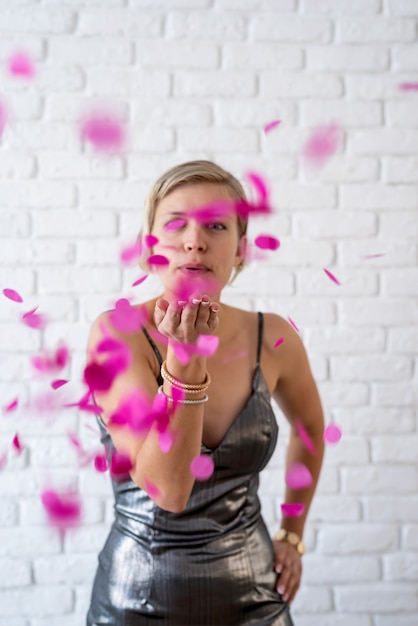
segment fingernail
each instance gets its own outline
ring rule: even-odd
[[[185,306],[187,303],[187,301],[183,300],[178,300],[178,302],[177,302],[179,306]]]
[[[210,302],[209,298],[203,297],[201,302],[202,304],[202,305],[206,306],[210,304]]]
[[[211,305],[211,310],[214,312],[219,312],[219,310],[220,310],[218,305]]]
[[[277,589],[280,594],[283,595],[285,590],[283,586],[284,585],[279,585]]]
[[[280,572],[281,574],[282,569],[281,565],[277,564],[275,567],[275,572],[279,574]]]
[[[193,304],[197,304],[201,303],[201,299],[193,298],[192,301]]]

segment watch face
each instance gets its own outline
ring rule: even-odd
[[[293,532],[289,532],[287,536],[287,538],[290,544],[294,546],[296,546],[299,542],[300,541],[298,536],[294,533]]]

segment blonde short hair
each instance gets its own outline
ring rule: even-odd
[[[213,162],[206,160],[193,160],[174,166],[161,175],[153,184],[144,204],[144,223],[139,237],[151,234],[154,224],[156,211],[161,200],[174,190],[185,185],[204,183],[211,183],[224,185],[233,200],[246,200],[246,195],[243,187],[239,180],[230,173]],[[237,220],[238,234],[240,239],[247,234],[248,219],[237,213]],[[243,268],[243,260],[235,269],[234,279]]]

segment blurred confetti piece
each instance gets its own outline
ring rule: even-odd
[[[20,439],[19,435],[16,433],[12,441],[12,446],[16,452],[20,455],[23,452],[24,448],[24,447],[21,442]]]
[[[302,515],[304,511],[305,505],[302,503],[283,503],[285,504],[281,504],[281,506],[282,514],[287,517],[298,517]]]
[[[327,276],[335,283],[338,285],[341,285],[340,281],[337,279],[335,275],[328,270],[324,268],[324,271]]]
[[[72,527],[77,526],[81,520],[82,508],[80,499],[78,495],[72,492],[65,492],[59,493],[52,489],[45,489],[41,495],[41,501],[47,514],[50,524],[55,527],[61,530]]]
[[[145,477],[144,482],[145,490],[147,491],[148,495],[152,498],[161,496],[161,492],[159,488],[151,481],[146,478]]]
[[[137,286],[141,284],[147,279],[149,275],[147,274],[134,281],[131,286],[133,287]]]
[[[301,421],[298,417],[296,420],[296,427],[298,435],[307,449],[309,451],[313,454],[316,454],[316,449],[311,439]]]
[[[115,303],[115,309],[109,314],[109,318],[112,325],[118,330],[125,333],[131,333],[142,327],[142,317],[141,312],[130,304],[129,300],[122,298]]]
[[[117,478],[118,477],[126,476],[133,467],[133,465],[130,459],[126,454],[119,452],[115,451],[112,456],[110,468],[111,475]]]
[[[322,166],[338,149],[342,142],[343,133],[341,128],[335,124],[330,124],[328,126],[316,129],[310,136],[304,146],[302,152],[302,154],[311,165]]]
[[[29,327],[38,330],[44,330],[47,324],[47,320],[46,316],[42,315],[43,314],[35,313],[38,307],[34,307],[36,308],[23,314],[21,319],[24,324]]]
[[[263,129],[266,134],[270,132],[278,126],[281,122],[281,120],[273,120],[265,125],[263,128]]]
[[[91,143],[97,151],[111,153],[121,151],[125,142],[125,130],[121,121],[113,114],[109,112],[95,112],[87,115],[82,121],[80,125],[80,135],[81,139]]]
[[[157,237],[151,234],[147,234],[144,238],[144,242],[146,247],[151,248],[159,242],[157,241],[159,241]]]
[[[94,463],[95,469],[99,472],[103,473],[107,471],[108,467],[108,465],[107,460],[105,454],[97,454],[94,458]]]
[[[362,258],[367,259],[377,258],[385,256],[385,253],[377,253],[375,254],[363,255]]]
[[[164,226],[164,230],[170,231],[172,230],[176,230],[181,228],[185,225],[186,221],[183,219],[176,219],[169,222],[165,225]]]
[[[169,262],[168,258],[162,255],[155,254],[148,257],[147,261],[148,265],[153,266],[166,266],[170,263]]]
[[[312,477],[310,472],[308,468],[302,463],[295,462],[287,468],[285,479],[286,483],[290,488],[295,489],[302,489],[308,487],[312,484]]]
[[[33,78],[35,74],[35,68],[33,63],[30,57],[26,52],[22,51],[16,51],[9,60],[8,67],[9,73],[14,76],[29,79]]]
[[[5,288],[7,289],[3,289],[3,295],[7,298],[13,301],[18,303],[22,303],[23,299],[18,292],[12,289]]]
[[[173,442],[173,438],[171,434],[166,430],[165,431],[159,434],[159,445],[162,452],[167,453],[169,452],[172,446]]]
[[[268,235],[263,235],[259,234],[255,239],[255,245],[261,249],[276,250],[280,247],[280,241],[276,238],[272,236]]]
[[[418,82],[407,82],[399,84],[399,89],[403,91],[418,91]]]
[[[296,331],[299,332],[299,329],[293,320],[288,315],[288,318],[287,318],[289,322]]]
[[[213,474],[214,468],[214,463],[211,457],[207,455],[197,455],[192,461],[190,467],[191,474],[198,480],[202,481],[206,480]]]
[[[40,355],[36,355],[30,359],[33,367],[40,372],[48,374],[57,372],[64,368],[68,364],[70,355],[68,347],[63,343],[53,352],[45,351]]]
[[[143,251],[143,247],[141,242],[138,241],[133,244],[128,245],[123,248],[120,252],[120,260],[123,265],[127,265],[133,262],[136,262],[140,257]]]
[[[64,379],[56,379],[50,383],[51,387],[55,390],[61,387],[69,382],[68,380]]]
[[[9,403],[9,404],[4,407],[3,408],[3,412],[6,413],[14,411],[18,406],[18,398],[16,398]]]
[[[283,337],[279,337],[275,344],[274,343],[274,348],[278,347],[279,346],[284,342],[284,338]]]
[[[186,365],[190,362],[191,356],[191,352],[194,350],[190,350],[189,346],[175,342],[172,345],[175,356],[182,365]]]
[[[84,370],[84,381],[91,391],[107,391],[112,386],[114,378],[122,371],[125,369],[125,365],[123,361],[118,359],[110,359],[104,363],[100,363],[93,361],[86,366]],[[80,403],[79,406],[85,410],[87,403]]]
[[[4,454],[0,454],[0,472],[6,466],[8,457],[7,452],[2,453]]]
[[[337,444],[340,440],[342,435],[341,430],[339,426],[333,423],[331,423],[325,428],[323,437],[325,443],[330,444]]]
[[[219,336],[203,335],[199,335],[198,339],[197,339],[195,352],[201,355],[207,356],[211,356],[215,353],[218,348],[219,344]]]

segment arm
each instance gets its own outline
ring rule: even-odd
[[[302,463],[309,469],[313,480],[310,487],[296,490],[286,487],[285,503],[304,503],[303,515],[296,517],[283,516],[281,527],[302,537],[305,523],[318,480],[323,459],[324,447],[323,439],[324,421],[322,408],[317,388],[313,378],[305,349],[298,335],[288,327],[283,345],[283,369],[273,392],[273,396],[290,424],[291,430],[286,459],[286,470],[295,463]],[[302,569],[300,556],[295,548],[284,541],[275,541],[276,557],[276,567],[279,574],[279,590],[287,600],[292,601],[300,583]],[[316,450],[314,454],[308,450],[299,435],[297,425],[298,419],[309,436]]]

